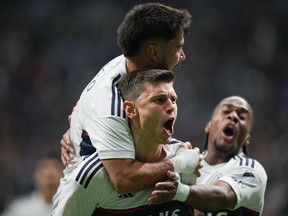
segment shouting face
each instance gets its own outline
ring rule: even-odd
[[[208,144],[208,148],[213,151],[226,154],[230,156],[236,154],[240,152],[243,146],[249,144],[250,138],[250,131],[252,126],[253,118],[253,113],[251,108],[247,101],[242,98],[237,96],[233,96],[225,99],[221,101],[214,111],[210,121],[209,122],[204,130],[209,134]]]

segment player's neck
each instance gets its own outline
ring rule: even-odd
[[[136,70],[140,68],[154,68],[155,66],[153,62],[146,56],[139,56],[135,57],[132,57],[126,58],[125,62],[127,72],[129,73]]]
[[[222,163],[227,162],[231,159],[232,156],[227,154],[228,153],[219,152],[210,150],[210,152],[208,149],[208,152],[205,158],[205,160],[208,164],[213,165],[214,165]]]
[[[146,139],[141,139],[141,138],[137,140],[134,140],[135,144],[136,160],[138,160],[142,162],[157,162],[162,160],[166,155],[166,154],[163,148],[163,145],[159,145],[158,143],[153,143],[153,142]]]

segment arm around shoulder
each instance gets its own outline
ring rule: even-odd
[[[197,169],[199,161],[199,151],[194,149],[182,149],[182,147],[180,152],[178,149],[176,156],[167,160],[163,160],[159,162],[153,163],[144,163],[137,161],[133,159],[113,159],[101,160],[108,173],[111,183],[114,188],[118,193],[122,193],[133,192],[154,187],[156,183],[167,180],[167,171],[174,171],[175,167],[182,171],[182,172],[186,171],[192,173]]]
[[[139,191],[145,189],[154,187],[155,184],[160,181],[165,181],[167,178],[167,170],[174,170],[172,163],[168,160],[164,160],[160,162],[154,163],[144,163],[131,159],[108,159],[106,160],[102,160],[102,162],[107,171],[112,185],[115,190],[119,193],[125,193]]]

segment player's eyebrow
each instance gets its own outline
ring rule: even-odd
[[[248,108],[247,108],[243,106],[234,105],[229,103],[224,103],[222,106],[222,107],[235,108],[239,110],[239,108],[242,113],[246,113],[249,114],[249,112]]]

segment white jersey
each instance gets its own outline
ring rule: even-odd
[[[71,124],[71,141],[76,150],[76,155],[80,155],[82,156],[89,155],[97,149],[100,159],[121,158],[135,158],[135,152],[131,134],[130,131],[123,107],[123,100],[117,88],[117,84],[126,73],[125,56],[121,55],[112,60],[104,66],[86,87],[83,91],[72,113]]]
[[[176,216],[180,215],[189,216],[191,211],[189,206],[185,205],[183,202],[173,201],[166,203],[153,206],[147,206],[147,200],[154,188],[133,193],[121,194],[115,192],[109,181],[109,177],[100,160],[98,153],[96,152],[88,157],[74,170],[72,175],[67,182],[65,190],[63,192],[63,196],[52,215],[70,215],[68,216],[90,215],[97,216],[95,215],[108,216],[118,215],[133,216],[141,215],[149,216],[172,215]],[[166,159],[173,157],[179,147],[179,144],[162,146],[166,152]]]
[[[220,215],[231,216],[231,215],[236,216],[241,215],[246,216],[257,215],[261,215],[263,209],[264,203],[264,197],[267,181],[267,175],[262,165],[257,161],[251,158],[246,157],[244,154],[239,154],[230,159],[228,162],[215,165],[211,166],[203,160],[203,167],[204,168],[200,169],[201,175],[197,180],[196,184],[210,184],[214,182],[219,180],[227,182],[232,188],[236,194],[237,198],[237,204],[233,210],[223,210],[216,212],[206,212],[205,215],[210,216],[216,216]]]
[[[82,161],[86,157],[94,153],[96,148],[100,159],[119,158],[135,158],[135,151],[133,141],[123,107],[123,101],[121,96],[117,89],[117,84],[124,75],[127,74],[125,63],[125,57],[120,55],[109,62],[103,67],[86,87],[83,91],[79,100],[73,110],[71,119],[70,132],[71,141],[75,149],[76,155],[77,156],[71,155],[72,160],[64,171],[64,176],[61,180],[57,191],[53,198],[53,205],[57,205],[63,189],[70,174]]]

